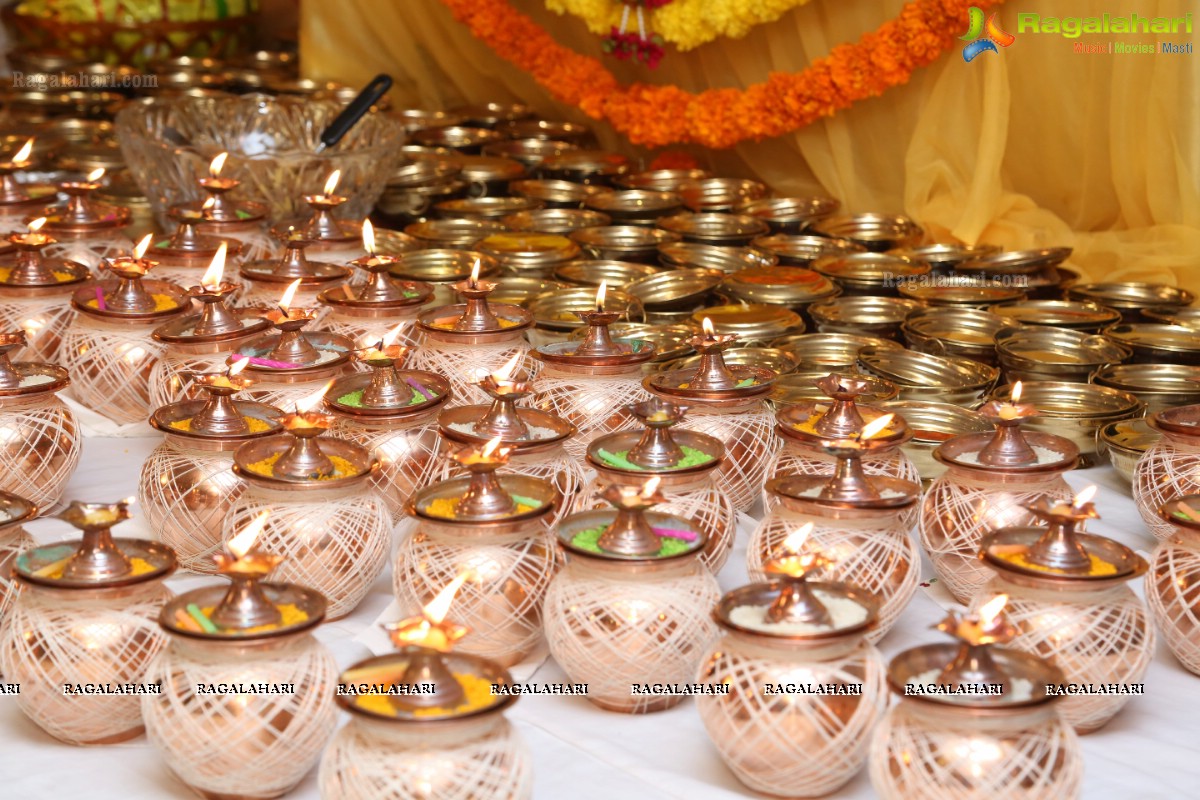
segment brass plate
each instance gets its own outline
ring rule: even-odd
[[[668,309],[682,307],[693,307],[704,299],[722,280],[722,274],[715,271],[704,271],[696,269],[681,269],[661,272],[635,280],[626,286],[626,291],[638,298],[647,309]]]

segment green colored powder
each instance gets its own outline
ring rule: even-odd
[[[360,389],[341,396],[337,399],[337,403],[341,405],[355,408],[359,408],[363,407],[362,402],[363,390]],[[408,404],[410,406],[426,402],[430,399],[415,390],[412,390],[412,395]]]
[[[744,388],[752,386],[757,382],[752,378],[748,378],[743,380],[736,384],[736,388]]]
[[[536,509],[542,507],[543,503],[538,500],[515,494],[509,494],[518,505],[525,506]]]
[[[608,526],[596,526],[576,533],[572,539],[572,545],[582,550],[599,554],[605,553],[598,544],[599,540],[606,530]],[[662,547],[655,557],[662,558],[672,556],[692,549],[692,544],[686,541],[672,537],[661,537]]]
[[[680,446],[685,456],[682,460],[667,469],[680,470],[699,466],[714,460],[711,455],[700,450],[686,446]],[[627,460],[628,450],[612,453],[599,448],[597,455],[610,466],[620,469],[642,471],[648,469],[635,464]]]

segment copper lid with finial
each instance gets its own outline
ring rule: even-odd
[[[186,295],[201,304],[200,315],[191,315],[166,323],[155,330],[152,335],[157,340],[167,344],[222,343],[259,334],[271,327],[271,323],[255,311],[240,311],[232,309],[226,304],[229,296],[239,288],[238,284],[222,280],[228,251],[225,242],[220,241],[209,264],[198,285],[187,288]]]
[[[488,297],[499,285],[480,278],[481,261],[476,260],[470,275],[466,280],[453,284],[453,288],[467,302],[436,308],[423,313],[418,318],[418,324],[427,337],[435,341],[474,343],[488,343],[522,337],[524,330],[532,326],[533,318],[528,310],[508,304],[490,303]]]
[[[146,277],[159,262],[144,257],[153,235],[147,234],[133,249],[132,255],[102,260],[100,267],[116,276],[116,281],[102,281],[94,286],[85,286],[76,291],[72,298],[72,306],[79,312],[104,320],[142,323],[184,315],[191,306],[184,290],[173,283],[150,279]]]
[[[597,289],[594,310],[578,311],[574,312],[587,327],[582,340],[550,343],[539,347],[534,351],[535,357],[547,363],[559,366],[592,367],[625,367],[643,364],[653,359],[656,354],[655,346],[646,339],[613,339],[608,327],[624,316],[624,311],[605,310],[607,281],[602,280]]]
[[[420,416],[446,404],[452,392],[449,380],[435,373],[422,370],[404,370],[399,368],[411,348],[394,344],[403,326],[397,325],[381,338],[368,343],[354,351],[355,359],[369,368],[368,373],[356,372],[336,379],[325,396],[325,404],[332,411],[345,417],[362,420],[387,418],[394,420]]]
[[[995,425],[994,433],[980,433],[955,436],[938,447],[933,454],[938,461],[951,465],[1009,473],[1023,472],[1060,471],[1072,468],[1079,459],[1079,448],[1071,441],[1063,437],[1035,431],[1026,431],[1021,428],[1022,421],[1039,414],[1035,406],[1021,403],[1022,383],[1017,381],[1013,386],[1011,399],[1007,401],[993,400],[983,405],[978,412]]]
[[[612,506],[611,510],[587,511],[573,514],[560,521],[557,532],[560,545],[573,556],[617,562],[665,562],[699,555],[707,543],[707,534],[696,526],[694,522],[676,515],[650,512],[651,508],[666,501],[666,497],[659,492],[660,476],[653,476],[640,485],[609,484],[597,495]]]
[[[254,381],[239,376],[249,359],[238,360],[224,372],[195,374],[190,377],[190,384],[200,395],[199,399],[186,400],[166,405],[156,410],[150,418],[151,426],[169,435],[195,441],[210,441],[218,445],[234,445],[250,439],[278,434],[281,427],[279,420],[283,412],[267,404],[232,399],[235,394],[252,386]]]
[[[21,329],[12,332],[0,333],[0,398],[34,395],[59,391],[68,386],[70,382],[67,370],[54,365],[26,362],[12,362],[10,354],[25,347],[27,343],[26,333]]]
[[[671,399],[690,400],[701,402],[740,401],[758,397],[769,393],[777,375],[769,369],[744,365],[728,366],[721,353],[734,345],[739,338],[733,334],[716,334],[710,318],[704,317],[702,324],[702,332],[687,341],[700,356],[699,365],[695,370],[676,370],[649,376],[643,380],[643,386],[653,394]]]
[[[684,479],[707,472],[720,466],[725,456],[725,445],[718,439],[707,434],[677,427],[684,419],[688,408],[654,396],[649,400],[624,406],[625,412],[637,419],[644,429],[640,431],[620,431],[594,439],[587,451],[587,462],[604,477],[617,481],[636,480],[637,475],[658,475],[672,484],[672,478]]]

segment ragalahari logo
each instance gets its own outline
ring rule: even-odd
[[[1001,47],[1008,47],[1015,41],[1015,37],[1002,29],[997,20],[997,13],[993,13],[985,22],[985,13],[979,7],[970,7],[969,12],[969,29],[959,40],[970,42],[964,47],[963,56],[965,61],[970,62],[981,53],[989,51],[998,53],[997,45]]]

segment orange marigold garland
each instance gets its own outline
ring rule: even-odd
[[[840,45],[799,73],[772,73],[767,80],[742,90],[716,89],[693,94],[673,85],[621,84],[600,61],[559,45],[546,30],[505,0],[440,0],[473,33],[501,57],[529,73],[558,100],[577,106],[594,119],[606,119],[633,143],[651,148],[691,142],[715,149],[731,147],[745,140],[759,140],[786,134],[909,80],[913,71],[932,62],[957,41],[972,6],[987,10],[1004,0],[914,0],[905,5],[898,16],[854,42]]]

